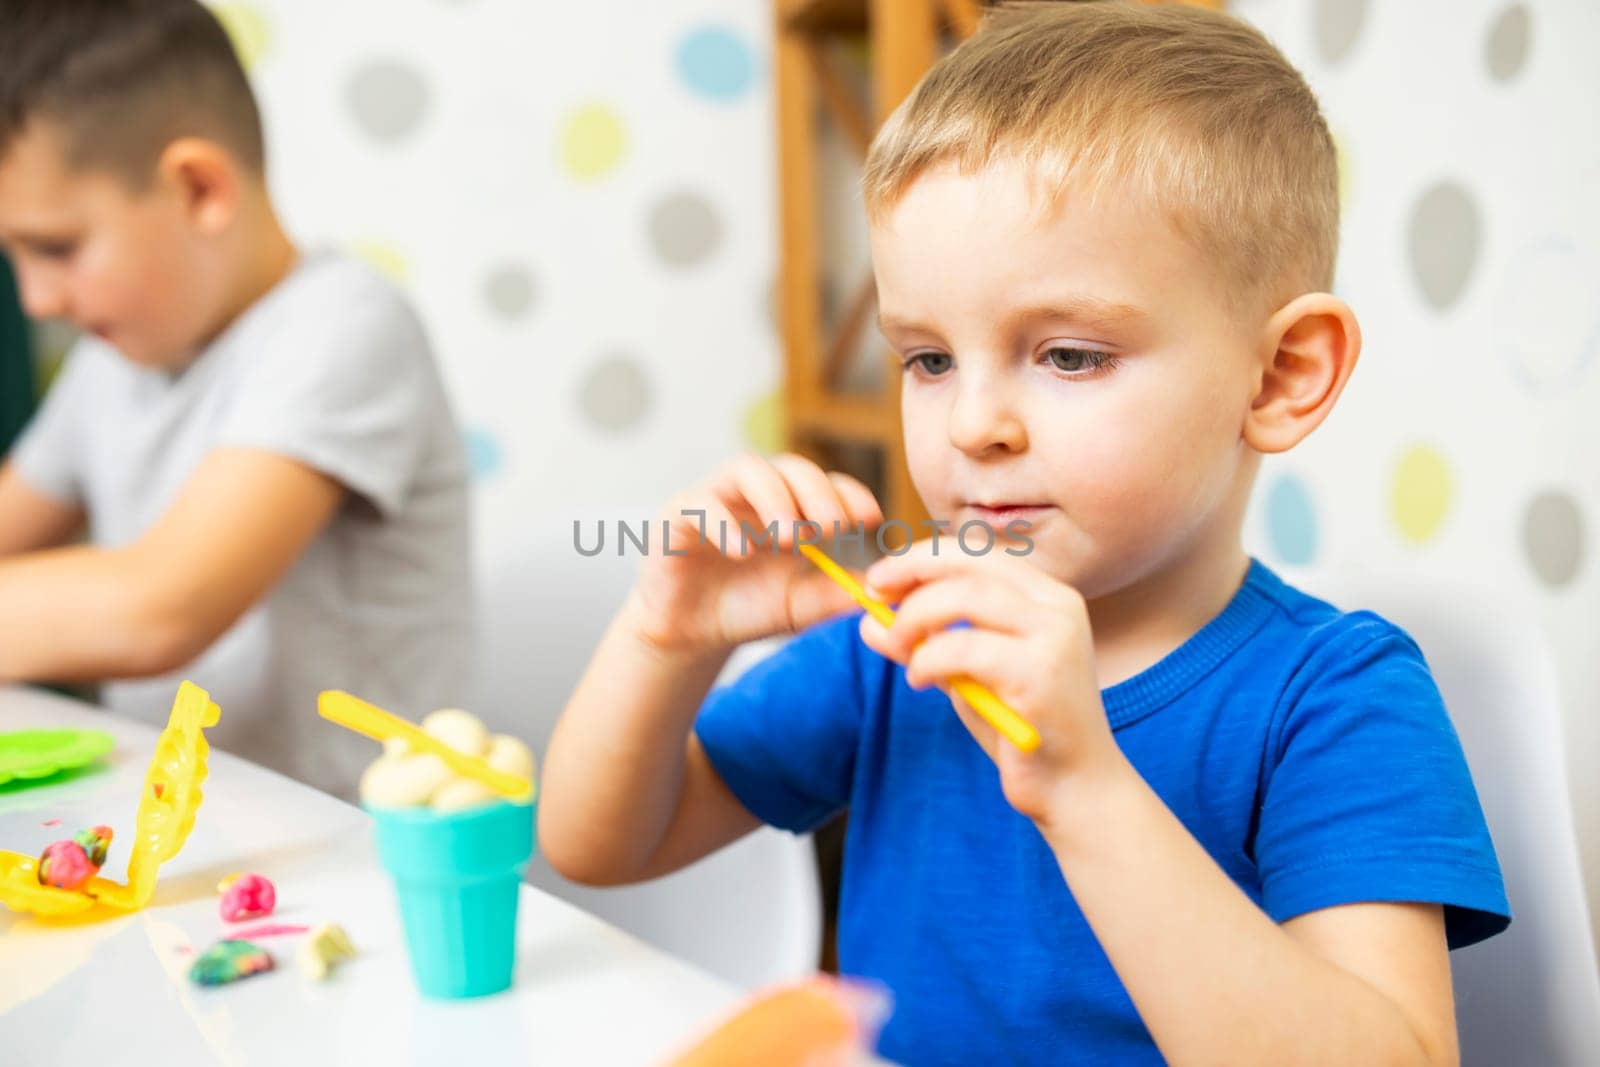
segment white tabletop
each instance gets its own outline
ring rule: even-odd
[[[154,899],[142,912],[94,923],[49,921],[0,909],[0,1047],[6,1067],[62,1063],[79,1056],[100,1065],[133,1064],[508,1063],[655,1064],[719,1021],[739,999],[738,990],[549,895],[525,885],[519,910],[517,978],[507,994],[467,1001],[435,1002],[420,998],[412,984],[392,888],[375,858],[368,816],[334,798],[213,749],[197,824],[183,851],[162,867]],[[0,847],[31,854],[89,825],[107,823],[116,833],[104,875],[122,881],[135,810],[157,731],[62,698],[17,688],[0,688],[0,731],[63,726],[104,728],[118,743],[103,768],[55,784],[23,789],[0,785]],[[264,873],[277,887],[278,909],[266,922],[343,925],[362,954],[321,984],[305,978],[294,963],[299,937],[261,938],[279,962],[276,971],[222,987],[198,988],[185,975],[196,954],[223,935],[215,884],[228,873]]]

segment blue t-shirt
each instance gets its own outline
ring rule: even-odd
[[[890,987],[896,1007],[880,1038],[880,1053],[905,1064],[1161,1063],[1162,1058],[1032,822],[1006,804],[995,766],[972,739],[939,689],[913,690],[899,667],[860,642],[855,613],[812,627],[706,699],[694,728],[721,777],[752,813],[773,826],[806,832],[849,808],[837,934],[840,972],[874,978]],[[1371,612],[1344,613],[1289,586],[1255,560],[1226,609],[1160,662],[1101,694],[1115,737],[1133,766],[1236,884],[1277,922],[1317,909],[1364,900],[1442,903],[1452,949],[1492,936],[1510,923],[1499,867],[1462,751],[1421,651],[1402,630]]]

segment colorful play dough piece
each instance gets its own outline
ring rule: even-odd
[[[274,969],[273,957],[264,949],[248,941],[225,938],[209,948],[196,959],[189,971],[189,979],[196,984],[204,986],[222,985]]]
[[[228,922],[236,922],[270,915],[276,906],[275,889],[271,881],[257,874],[243,874],[228,885],[221,898],[219,909],[222,919]]]
[[[230,932],[230,936],[235,939],[254,939],[267,937],[290,936],[307,933],[311,927],[301,924],[264,923],[233,928]]]
[[[346,932],[338,924],[327,924],[314,929],[300,947],[298,958],[302,972],[309,978],[319,981],[324,980],[338,962],[354,958],[357,953]]]
[[[97,874],[104,863],[113,832],[110,827],[101,825],[81,831],[72,838],[53,842],[42,851],[37,868],[37,876],[40,884],[62,889],[78,890]]]

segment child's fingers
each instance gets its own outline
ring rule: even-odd
[[[846,592],[821,572],[810,569],[788,584],[788,616],[791,631],[801,630],[825,619],[853,609],[855,603]]]
[[[749,547],[745,539],[739,536],[739,525],[732,511],[718,500],[697,500],[684,506],[680,513],[681,524],[688,541],[697,541],[701,533],[701,522],[706,541],[727,556],[734,558],[746,558],[749,554]],[[691,510],[696,514],[683,514]]]
[[[711,482],[713,493],[733,512],[748,511],[756,517],[759,532],[776,523],[776,545],[788,547],[795,543],[796,523],[801,520],[815,523],[821,537],[832,536],[837,530],[849,530],[855,522],[872,528],[883,521],[881,508],[865,485],[841,472],[825,472],[810,460],[791,452],[770,459],[750,453],[721,469]]]
[[[661,516],[669,531],[670,542],[663,542],[663,554],[670,545],[673,555],[679,555],[683,550],[699,548],[702,532],[709,545],[718,546],[725,540],[728,555],[740,556],[735,513],[717,496],[712,481],[702,486],[684,492],[669,500]]]
[[[900,601],[893,624],[886,632],[886,644],[900,654],[892,658],[902,659],[926,639],[960,621],[990,631],[1020,635],[1034,631],[1047,622],[1036,618],[1040,605],[1012,586],[973,575],[962,575],[931,582],[917,587]]]
[[[827,536],[848,524],[848,509],[834,484],[817,464],[792,453],[785,453],[773,458],[772,465],[784,478],[792,495],[798,504],[801,518],[817,524],[820,536]]]
[[[720,471],[716,481],[717,495],[728,507],[737,510],[742,504],[754,512],[761,527],[776,524],[778,543],[782,544],[786,530],[797,516],[797,505],[785,479],[771,463],[759,455],[745,454]]]
[[[950,679],[961,676],[977,679],[998,692],[1019,658],[1017,640],[1011,636],[978,629],[955,629],[934,633],[915,648],[905,665],[906,682],[917,689],[947,684]]]
[[[852,522],[858,522],[870,529],[883,524],[884,518],[881,506],[868,487],[853,477],[842,472],[834,471],[827,474],[845,505]]]

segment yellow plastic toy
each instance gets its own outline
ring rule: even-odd
[[[202,729],[217,724],[221,712],[205,690],[185,680],[180,687],[146,775],[136,817],[134,838],[130,844],[126,886],[97,876],[76,891],[39,884],[36,857],[0,850],[0,902],[13,909],[49,917],[67,916],[88,911],[98,903],[123,912],[141,909],[152,898],[160,865],[177,854],[190,833],[203,798],[201,787],[206,776],[209,747]]]

